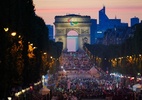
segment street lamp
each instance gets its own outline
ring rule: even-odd
[[[9,28],[4,28],[4,31],[7,32],[8,32]]]
[[[16,32],[12,32],[11,35],[12,36],[16,36]]]
[[[8,100],[12,100],[12,98],[10,97],[8,97]]]
[[[51,56],[50,58],[52,59],[54,57]]]

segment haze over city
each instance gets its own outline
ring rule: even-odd
[[[36,14],[42,18],[43,18],[46,24],[53,24],[54,22],[54,17],[59,15],[74,14],[86,15],[91,16],[92,19],[97,19],[97,23],[98,21],[98,12],[104,5],[106,8],[106,13],[110,19],[112,19],[116,17],[119,19],[121,19],[121,21],[126,23],[130,23],[130,18],[137,16],[141,21],[142,17],[142,13],[141,15],[142,7],[142,1],[140,0],[76,0],[78,1],[72,0],[33,0],[33,2],[35,6]]]

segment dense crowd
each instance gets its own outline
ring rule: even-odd
[[[20,97],[23,98],[32,98],[28,100],[75,100],[92,99],[111,100],[142,100],[142,93],[131,90],[133,84],[132,84],[128,86],[124,85],[122,81],[119,81],[115,79],[109,75],[104,73],[101,69],[94,65],[93,62],[91,62],[89,58],[86,54],[85,52],[71,52],[73,53],[65,52],[67,53],[63,53],[60,59],[61,66],[62,66],[58,72],[53,75],[49,75],[47,87],[48,88],[50,89],[50,93],[47,95],[43,95],[39,93],[40,88],[41,90],[42,85],[34,88],[33,90],[28,92],[22,96],[19,97],[12,100],[19,100]],[[91,69],[94,68],[96,72],[92,74],[94,74],[93,76],[91,73]]]
[[[136,100],[136,93],[131,90],[125,87],[123,87],[119,82],[119,84],[116,82],[112,80],[99,80],[95,78],[76,78],[72,79],[66,78],[62,78],[59,82],[54,88],[52,92],[53,92],[53,97],[56,97],[56,100],[69,100],[69,99],[73,100],[77,100],[76,99],[70,99],[72,98],[72,96],[77,98],[77,99],[78,100],[80,100],[84,98],[89,98],[89,99],[93,98],[98,98],[112,100]]]
[[[93,62],[92,64],[88,58],[88,55],[82,52],[65,52],[67,53],[63,53],[61,57],[61,60],[60,60],[62,67],[63,65],[66,70],[73,69],[77,69],[86,70],[90,69],[93,65]]]
[[[81,100],[85,98],[90,99],[98,98],[106,100],[141,100],[141,94],[133,91],[127,87],[124,87],[122,83],[117,81],[112,78],[101,73],[100,69],[98,69],[96,68],[100,75],[104,75],[99,77],[93,77],[90,75],[90,77],[85,77],[89,74],[90,74],[89,71],[94,65],[93,64],[89,59],[87,55],[83,52],[77,52],[75,53],[63,53],[61,60],[61,64],[66,71],[67,72],[65,75],[61,75],[60,79],[59,79],[54,87],[53,86],[52,93],[52,100]],[[75,76],[73,77],[69,77],[71,74]],[[80,74],[82,74],[82,77],[80,77]]]

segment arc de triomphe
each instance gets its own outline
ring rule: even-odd
[[[67,46],[68,45],[67,42],[68,33],[71,31],[75,31],[77,34],[78,32],[77,37],[77,43],[76,43],[78,47],[78,49],[82,49],[81,50],[83,49],[83,44],[86,42],[90,44],[90,27],[91,25],[90,16],[84,16],[73,14],[68,14],[70,15],[60,16],[55,16],[55,23],[54,21],[55,29],[55,42],[59,42],[57,41],[63,42],[63,50],[67,50],[68,49]]]

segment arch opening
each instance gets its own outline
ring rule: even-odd
[[[76,52],[77,51],[79,47],[78,46],[78,33],[76,31],[72,30],[70,30],[67,34],[67,51],[70,52]]]

